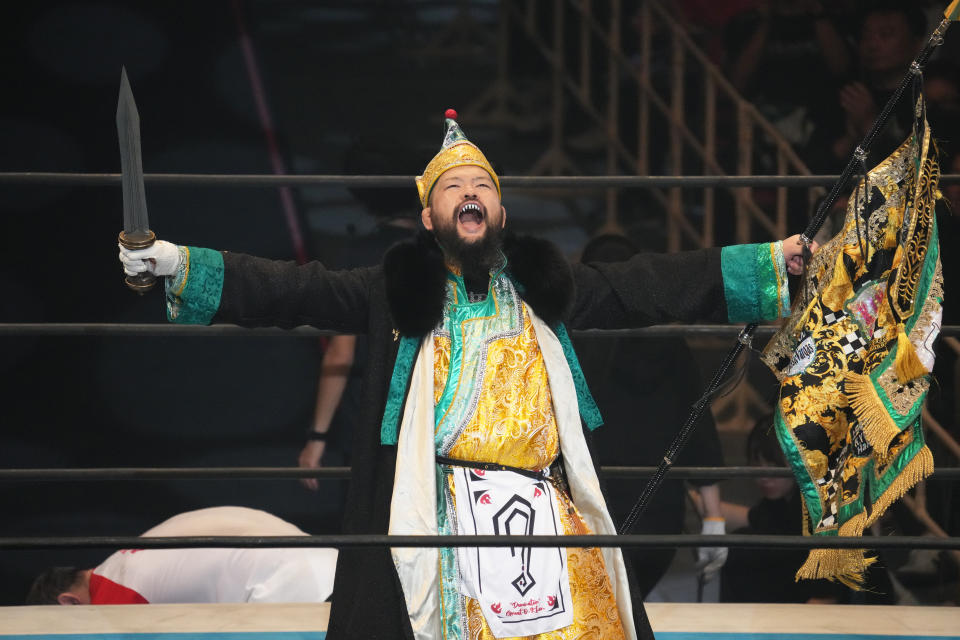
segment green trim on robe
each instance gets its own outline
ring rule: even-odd
[[[896,355],[899,346],[894,340],[894,345],[883,361],[868,374],[873,387],[887,414],[901,431],[910,427],[920,419],[927,394],[919,394],[910,409],[903,413],[895,407],[883,385],[879,381],[881,376],[895,366]],[[933,217],[931,233],[924,264],[913,300],[924,301],[929,297],[931,287],[934,282],[939,254],[939,232],[936,217]],[[923,304],[920,304],[914,312],[904,323],[906,333],[909,336],[917,322],[923,314],[922,310]],[[942,298],[937,298],[938,303],[942,304]],[[930,379],[929,373],[925,378]]]
[[[565,326],[561,323],[554,328],[554,332],[560,343],[572,376],[576,390],[579,412],[587,427],[592,431],[603,425],[603,419],[599,409],[589,389],[574,349]]]
[[[222,253],[214,250],[192,247],[179,247],[180,255],[177,274],[166,278],[165,283],[168,321],[179,324],[210,324],[220,305],[224,276],[224,265]]]
[[[444,640],[463,640],[464,632],[464,623],[467,618],[459,588],[459,567],[455,548],[442,547],[438,549],[441,577],[441,602],[445,604],[441,608],[441,625]],[[448,482],[448,476],[452,474],[452,468],[436,464],[437,488],[437,503],[438,535],[457,535],[454,525],[456,517]]]
[[[787,425],[781,408],[778,403],[774,416],[774,426],[775,434],[788,464],[792,470],[805,504],[809,512],[809,518],[814,522],[820,522],[823,513],[818,490],[806,469],[805,463],[799,446],[792,431]],[[837,534],[834,529],[833,534]]]
[[[454,416],[463,416],[473,397],[478,382],[482,382],[484,375],[479,371],[486,371],[486,349],[492,335],[503,336],[520,332],[523,328],[522,301],[509,279],[502,276],[502,269],[491,274],[487,292],[483,300],[471,303],[463,277],[448,271],[445,303],[441,324],[450,341],[450,359],[445,385],[435,407],[437,445],[439,454],[443,449],[441,443],[449,433],[440,427],[443,419],[452,409]],[[476,332],[482,327],[483,333]],[[473,322],[482,319],[482,323]]]
[[[789,295],[786,269],[781,242],[737,245],[724,247],[721,252],[721,267],[729,322],[748,322],[772,320],[789,315]]]
[[[396,445],[398,441],[398,432],[407,390],[407,384],[411,376],[421,339],[412,337],[401,337],[397,358],[392,372],[387,401],[381,423],[381,445]],[[579,410],[586,425],[592,431],[603,424],[603,419],[596,403],[589,389],[565,326],[561,323],[553,329],[562,347],[575,384]],[[442,398],[437,407],[449,405],[450,400]],[[438,415],[442,415],[443,410],[438,408]],[[451,361],[451,372],[454,367]]]
[[[407,389],[408,382],[412,373],[421,339],[415,337],[405,336],[400,339],[397,357],[392,374],[385,408],[381,423],[381,445],[397,445],[399,426]]]

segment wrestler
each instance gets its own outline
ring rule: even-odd
[[[330,598],[337,557],[337,549],[316,548],[188,548],[184,549],[125,549],[116,552],[94,568],[58,567],[47,570],[35,579],[27,596],[27,604],[52,604],[71,605],[254,602],[321,602]],[[145,532],[142,537],[217,536],[303,536],[308,535],[294,525],[264,511],[233,506],[201,509],[182,513],[172,517]]]
[[[774,319],[788,313],[787,265],[797,273],[802,249],[797,235],[781,242],[708,249],[669,255],[642,254],[617,264],[571,265],[553,245],[541,239],[508,235],[499,178],[479,148],[467,140],[450,111],[443,146],[417,179],[424,230],[415,240],[391,247],[380,266],[335,272],[315,262],[303,265],[161,242],[146,250],[120,250],[125,272],[165,275],[168,319],[181,323],[231,322],[246,326],[315,327],[368,336],[370,355],[364,382],[365,405],[354,434],[353,467],[344,531],[350,534],[614,533],[585,436],[601,422],[568,338],[567,329],[620,329],[673,321],[743,322]],[[619,549],[404,549],[342,550],[336,578],[328,638],[344,638],[622,638],[653,637],[641,603],[633,600]]]

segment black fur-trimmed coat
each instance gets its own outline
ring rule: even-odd
[[[380,426],[400,336],[425,336],[442,318],[446,277],[442,253],[430,234],[422,233],[413,240],[395,245],[387,252],[381,265],[345,271],[326,270],[319,262],[301,266],[230,253],[224,253],[224,282],[219,310],[214,320],[244,325],[291,327],[305,325],[369,336],[369,358],[364,379],[364,404],[354,435],[353,468],[343,531],[348,534],[387,534],[397,447],[380,445]],[[538,238],[507,236],[504,245],[510,274],[525,302],[551,327],[563,321],[569,329],[612,329],[637,327],[671,321],[726,321],[727,317],[718,248],[677,254],[642,254],[622,263],[587,265],[569,263],[554,245]],[[413,638],[400,586],[388,549],[344,549],[340,551],[328,635],[329,640]],[[639,637],[653,637],[640,602],[633,603]]]

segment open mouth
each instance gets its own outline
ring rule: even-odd
[[[484,219],[484,212],[482,207],[477,201],[468,201],[461,206],[458,210],[458,220],[465,230],[470,231],[479,229]]]

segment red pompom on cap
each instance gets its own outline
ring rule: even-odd
[[[450,119],[457,119],[458,114],[457,114],[456,110],[452,109],[447,109],[444,114],[445,118]]]

